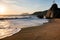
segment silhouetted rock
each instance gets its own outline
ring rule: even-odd
[[[35,12],[31,15],[35,15],[39,18],[42,18],[46,15],[47,11],[47,10],[43,11]]]
[[[46,18],[60,18],[60,7],[59,9],[56,3],[55,4],[54,3],[48,11],[46,15]]]
[[[37,17],[39,18],[43,18],[43,15],[38,15]]]

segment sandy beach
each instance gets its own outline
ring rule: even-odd
[[[14,36],[7,37],[3,39],[0,40],[60,40],[60,19],[55,19],[51,22],[47,23],[40,26],[33,27],[27,28],[22,29],[21,31],[13,35]]]

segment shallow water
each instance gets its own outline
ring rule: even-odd
[[[13,19],[9,20],[0,20],[0,39],[10,36],[20,31],[22,27],[23,28],[35,26],[42,25],[44,23],[48,22],[48,20],[46,19],[41,19],[33,17],[32,18],[24,19],[17,19],[11,20]]]

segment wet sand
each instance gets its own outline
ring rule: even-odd
[[[40,26],[33,27],[27,28],[22,29],[19,33],[17,33],[12,36],[1,39],[2,40],[60,40],[60,19],[55,19],[51,22],[47,23]]]

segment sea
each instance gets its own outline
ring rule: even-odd
[[[35,16],[0,16],[0,18],[11,18],[13,19],[8,19],[0,20],[0,39],[14,35],[16,33],[17,33],[22,30],[22,28],[32,27],[37,26],[43,25],[43,24],[48,22],[48,19],[42,18],[44,19],[41,19]]]

